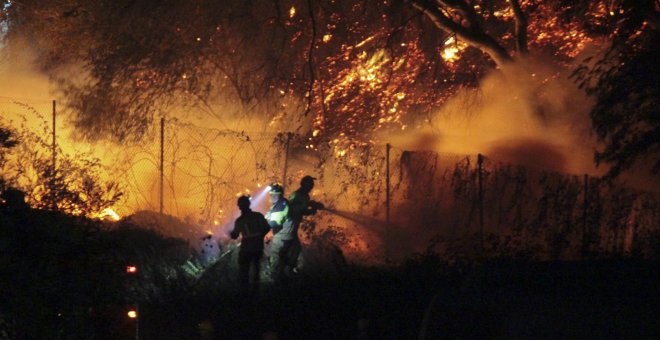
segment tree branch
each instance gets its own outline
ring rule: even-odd
[[[312,30],[312,34],[309,48],[308,61],[308,66],[310,74],[310,78],[309,89],[307,95],[307,102],[306,107],[304,112],[304,116],[308,115],[311,109],[313,102],[313,89],[315,81],[314,72],[313,53],[316,40],[316,22],[313,11],[312,4],[312,0],[307,0],[309,15],[311,20]]]
[[[516,24],[515,26],[516,46],[516,50],[521,54],[526,54],[529,52],[527,44],[527,19],[520,5],[519,0],[509,0],[514,14]]]
[[[454,33],[463,40],[486,53],[494,60],[496,64],[501,66],[509,63],[512,59],[504,47],[503,47],[493,38],[484,32],[478,23],[470,20],[470,15],[466,13],[468,20],[471,24],[469,28],[463,26],[455,22],[448,17],[435,5],[423,0],[411,0],[412,6],[419,10],[427,16],[433,22],[435,26],[450,33]],[[465,12],[465,8],[466,4],[459,5],[452,1],[451,4],[445,1],[445,5],[453,5],[458,7],[453,7]]]
[[[476,31],[477,30],[482,30],[481,26],[481,22],[478,14],[470,4],[463,0],[435,0],[440,4],[447,7],[457,10],[462,13],[466,20],[468,21],[469,25],[468,29]]]

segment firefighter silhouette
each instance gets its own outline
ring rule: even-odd
[[[263,255],[264,243],[264,237],[270,230],[268,223],[263,215],[250,209],[250,196],[242,196],[238,198],[237,204],[241,212],[241,216],[236,219],[234,228],[230,234],[232,239],[236,239],[241,235],[241,242],[238,255],[239,275],[239,280],[242,290],[246,295],[251,296],[258,293],[260,261]]]
[[[283,224],[282,228],[273,238],[272,247],[271,251],[273,255],[274,279],[278,282],[282,282],[292,277],[297,265],[299,255],[301,251],[301,246],[298,234],[298,230],[302,221],[304,216],[314,215],[318,210],[325,209],[322,203],[311,200],[309,195],[314,186],[314,182],[315,178],[310,176],[304,176],[301,180],[299,189],[293,192],[288,199],[289,206],[287,218]]]

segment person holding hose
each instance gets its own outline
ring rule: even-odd
[[[304,216],[314,215],[317,211],[325,208],[323,204],[310,199],[310,193],[314,186],[314,182],[315,178],[310,176],[304,176],[301,180],[299,189],[293,192],[289,197],[289,203],[287,219],[282,226],[282,228],[273,238],[273,242],[271,251],[273,255],[273,263],[275,271],[274,276],[275,282],[282,282],[291,278],[297,265],[298,257],[301,251],[301,246],[298,234],[299,228]]]

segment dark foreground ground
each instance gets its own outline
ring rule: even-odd
[[[142,323],[142,337],[154,339],[213,338],[218,339],[259,339],[267,332],[276,333],[279,339],[345,339],[368,338],[378,339],[495,338],[582,338],[593,339],[658,338],[660,334],[660,280],[658,263],[641,261],[623,260],[565,263],[518,263],[498,261],[461,268],[441,267],[433,258],[416,260],[396,269],[351,269],[341,277],[303,277],[286,289],[265,288],[260,298],[249,303],[232,294],[219,292],[214,295],[144,307]]]
[[[374,268],[350,266],[323,271],[310,266],[285,288],[264,285],[259,297],[246,302],[234,288],[236,269],[230,255],[192,281],[182,268],[191,254],[185,242],[123,224],[107,228],[97,222],[53,213],[27,210],[0,214],[0,339],[261,339],[265,333],[276,334],[278,339],[387,339],[582,338],[591,339],[660,338],[660,264],[656,261],[630,258],[571,262],[539,262],[503,259],[448,265],[435,256],[420,256],[400,265]],[[138,320],[127,318],[126,310],[138,303]],[[127,275],[124,267],[129,264],[138,265],[138,275]]]

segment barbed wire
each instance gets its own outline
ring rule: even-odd
[[[123,203],[125,212],[140,209],[155,210],[160,205],[159,180],[162,175],[164,188],[163,199],[165,213],[207,224],[229,218],[227,210],[233,208],[236,194],[253,190],[270,180],[281,181],[293,187],[304,173],[319,176],[316,197],[334,208],[353,212],[372,218],[372,230],[382,231],[388,195],[392,214],[390,227],[403,224],[417,237],[431,238],[438,235],[468,235],[482,229],[482,233],[508,235],[510,243],[521,235],[534,240],[528,245],[517,244],[519,252],[536,245],[552,256],[577,249],[580,242],[587,242],[594,252],[598,247],[621,250],[626,241],[626,228],[635,223],[636,232],[646,232],[658,228],[657,199],[623,188],[604,185],[596,178],[564,173],[554,170],[503,162],[489,156],[467,155],[428,151],[411,151],[395,145],[391,145],[388,164],[386,143],[373,144],[354,150],[343,157],[330,157],[322,161],[286,163],[296,157],[288,153],[276,132],[221,129],[171,119],[165,121],[163,174],[160,173],[160,139],[154,135],[135,145],[125,147],[117,156],[124,162],[111,167],[109,175],[126,182],[128,193]],[[13,98],[0,96],[0,111],[6,111],[7,105],[18,105]],[[348,226],[337,217],[325,217],[325,226]],[[599,239],[583,241],[592,234],[598,235]],[[25,107],[20,106],[14,111],[25,113]]]

